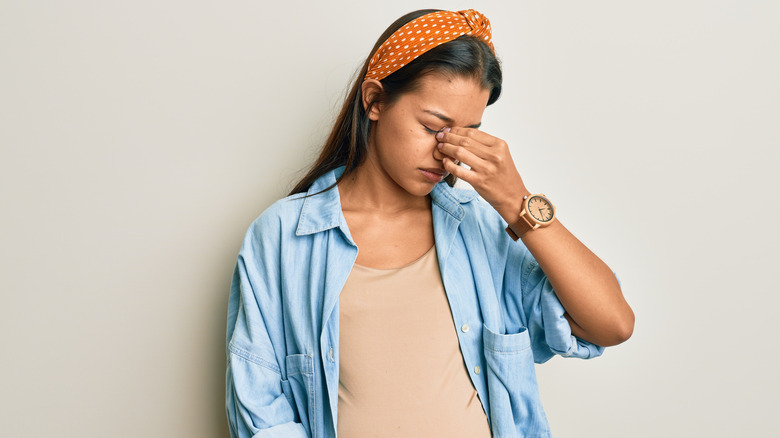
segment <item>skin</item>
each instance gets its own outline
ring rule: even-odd
[[[404,95],[391,105],[375,105],[369,113],[372,124],[367,161],[338,184],[345,219],[359,250],[357,264],[383,269],[406,265],[424,255],[434,245],[430,193],[436,184],[425,177],[421,169],[442,169],[466,181],[510,224],[517,220],[523,196],[531,194],[516,168],[506,142],[478,129],[490,93],[472,78],[455,78],[432,73],[421,79],[419,90]],[[628,339],[633,332],[634,316],[611,269],[573,235],[557,219],[549,226],[524,233],[520,237],[547,276],[565,310],[574,336],[602,346],[616,345]],[[380,82],[368,78],[362,86],[364,108],[383,89]],[[467,165],[471,170],[454,164],[455,159]],[[447,131],[436,134],[442,127]]]

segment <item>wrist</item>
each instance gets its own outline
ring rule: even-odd
[[[530,196],[531,193],[524,185],[521,189],[515,192],[495,209],[502,217],[507,224],[511,224],[517,221],[523,206],[525,196]]]

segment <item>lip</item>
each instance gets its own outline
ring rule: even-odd
[[[446,176],[447,172],[443,169],[431,168],[423,168],[425,169],[420,169],[421,173],[432,182],[439,182]]]

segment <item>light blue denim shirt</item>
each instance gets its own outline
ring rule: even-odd
[[[306,199],[301,193],[276,201],[250,225],[240,250],[230,292],[227,327],[226,409],[232,437],[303,437],[324,438],[336,437],[339,366],[339,296],[359,252],[342,213],[338,191],[336,187]],[[506,224],[496,210],[472,190],[452,188],[442,181],[431,192],[435,244],[442,278],[464,362],[484,408],[494,437],[550,437],[549,427],[540,400],[534,367],[557,354],[568,357],[591,358],[601,355],[604,348],[574,337],[550,282],[522,241],[513,241],[504,230]],[[309,195],[332,185],[344,171],[343,166],[322,176],[312,185]]]

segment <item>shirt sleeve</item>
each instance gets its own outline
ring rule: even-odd
[[[603,354],[605,348],[576,337],[572,334],[570,324],[564,316],[565,310],[558,298],[547,276],[521,239],[514,241],[504,230],[507,224],[494,208],[479,197],[479,202],[474,205],[481,226],[480,236],[486,244],[485,250],[489,260],[496,260],[498,264],[491,267],[497,290],[500,296],[500,309],[504,327],[507,333],[518,333],[525,329],[527,330],[535,363],[543,363],[556,355],[586,359],[594,358]]]
[[[506,260],[502,291],[502,306],[508,331],[517,332],[523,327],[527,327],[535,363],[544,363],[555,355],[588,359],[597,357],[603,354],[605,348],[576,337],[571,332],[571,326],[564,316],[565,310],[558,298],[548,278],[536,260],[521,240],[514,241],[503,233],[497,246],[505,248]]]
[[[548,278],[529,251],[525,256],[521,266],[522,278],[521,282],[522,294],[522,303],[527,322],[535,363],[541,363],[545,362],[555,355],[588,359],[597,357],[603,354],[605,348],[576,337],[571,332],[571,327],[568,321],[564,316],[565,310],[558,298]]]
[[[226,407],[231,438],[243,438],[308,437],[291,400],[293,395],[283,392],[283,374],[275,346],[283,345],[280,291],[279,241],[279,223],[272,218],[261,216],[248,231],[238,257],[231,285],[228,309],[227,338]]]

